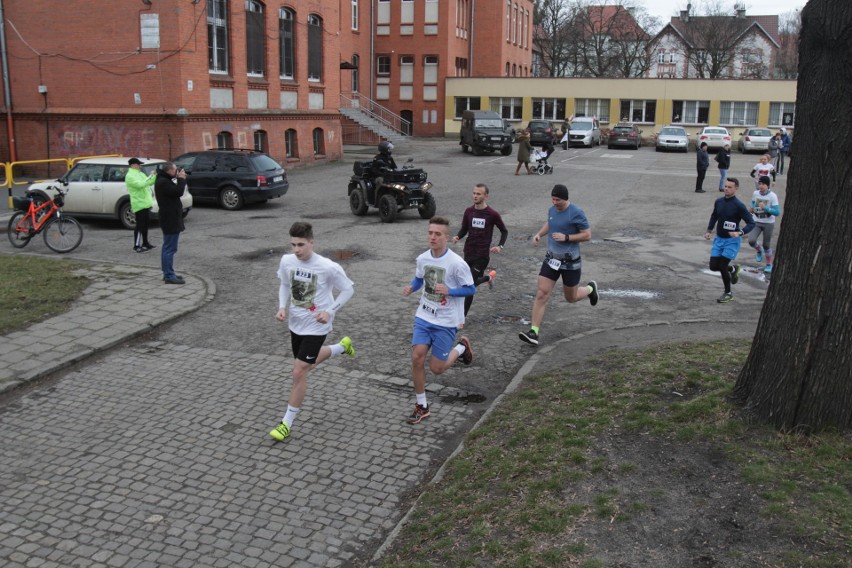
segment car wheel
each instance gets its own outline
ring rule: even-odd
[[[658,146],[656,146],[655,149],[656,152],[660,152],[661,150],[662,149]]]
[[[434,196],[430,193],[426,192],[424,198],[423,202],[418,208],[418,213],[422,219],[430,219],[435,216],[437,208],[436,202]]]
[[[475,156],[480,156],[484,153],[483,152],[482,148],[477,144],[473,144],[472,147],[472,151]]]
[[[135,230],[136,226],[136,219],[131,207],[130,201],[126,200],[119,205],[118,218],[124,228],[128,230]]]
[[[607,147],[608,149],[612,149],[613,147],[612,145],[608,144]]]
[[[385,223],[393,223],[396,217],[398,208],[397,203],[393,195],[386,193],[380,198],[378,206],[381,221]]]
[[[469,146],[466,144],[462,143],[461,145],[462,151],[463,153],[467,153],[469,150]]]
[[[244,199],[239,189],[233,186],[229,186],[222,189],[219,195],[219,202],[221,207],[226,210],[233,211],[241,209],[244,204]]]
[[[502,148],[500,152],[502,156],[509,156],[512,152],[512,147],[511,145],[507,145]]]
[[[351,212],[357,216],[361,216],[365,215],[368,209],[363,189],[359,188],[356,188],[351,191],[349,198]]]

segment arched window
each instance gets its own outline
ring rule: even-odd
[[[319,128],[315,128],[312,134],[314,155],[316,156],[325,155],[324,140],[324,134],[323,129]]]
[[[246,12],[246,51],[247,73],[250,76],[265,76],[265,64],[266,42],[264,5],[256,0],[246,0],[245,4]]]
[[[311,14],[308,19],[308,80],[318,82],[322,80],[323,52],[323,22],[321,18],[315,14]]]
[[[298,140],[297,131],[294,129],[289,129],[285,131],[285,146],[286,158],[291,159],[295,159],[299,157],[298,148]]]
[[[279,25],[280,77],[286,79],[294,79],[295,53],[295,16],[294,12],[286,8],[280,8],[279,13]]]
[[[517,76],[517,71],[516,64],[512,64],[512,76]]]
[[[222,131],[217,134],[216,138],[217,142],[217,149],[233,149],[233,137],[231,133],[226,131]]]
[[[508,62],[506,63],[505,72],[505,76],[510,76],[510,63]]]

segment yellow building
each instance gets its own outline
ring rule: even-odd
[[[727,127],[735,140],[746,127],[795,128],[796,82],[787,80],[627,79],[567,78],[447,78],[444,135],[452,137],[460,131],[461,115],[465,109],[496,110],[517,128],[525,127],[530,120],[549,120],[558,125],[568,116],[598,116],[603,131],[611,128],[618,122],[634,122],[643,130],[643,138],[649,138],[665,125],[676,124],[684,127],[692,136],[708,125]]]

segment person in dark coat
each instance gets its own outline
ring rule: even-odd
[[[704,193],[703,187],[703,183],[709,164],[709,156],[707,150],[707,143],[702,141],[697,153],[697,177],[696,181],[695,192]]]
[[[180,234],[185,228],[183,220],[183,208],[180,199],[186,188],[186,174],[184,170],[179,170],[172,162],[167,162],[158,170],[154,188],[155,194],[159,207],[159,220],[161,229],[163,233],[163,240],[161,252],[161,263],[164,282],[168,284],[184,284],[185,280],[174,272],[173,260],[178,248],[178,242]]]
[[[519,175],[519,172],[522,165],[526,168],[527,174],[531,174],[532,173],[529,166],[530,156],[532,149],[530,142],[530,137],[529,130],[524,130],[517,138],[518,147],[517,156],[517,165],[515,175]]]
[[[725,186],[725,182],[727,177],[727,173],[730,167],[731,157],[730,144],[725,144],[721,150],[719,151],[714,159],[718,163],[718,167],[720,175],[719,191],[723,193]]]

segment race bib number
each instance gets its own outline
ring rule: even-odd
[[[302,282],[312,282],[312,273],[307,270],[297,268],[294,271],[293,276],[294,280]]]
[[[486,223],[485,219],[481,218],[473,218],[471,222],[472,227],[475,228],[480,229],[484,229],[486,225]]]
[[[437,315],[437,307],[432,304],[429,303],[425,301],[421,303],[421,309],[434,317]]]
[[[556,271],[560,270],[562,266],[562,260],[553,258],[552,258],[548,260],[548,266],[552,269]]]
[[[725,221],[723,224],[723,229],[727,231],[733,231],[738,230],[737,224],[735,222],[729,221]]]

